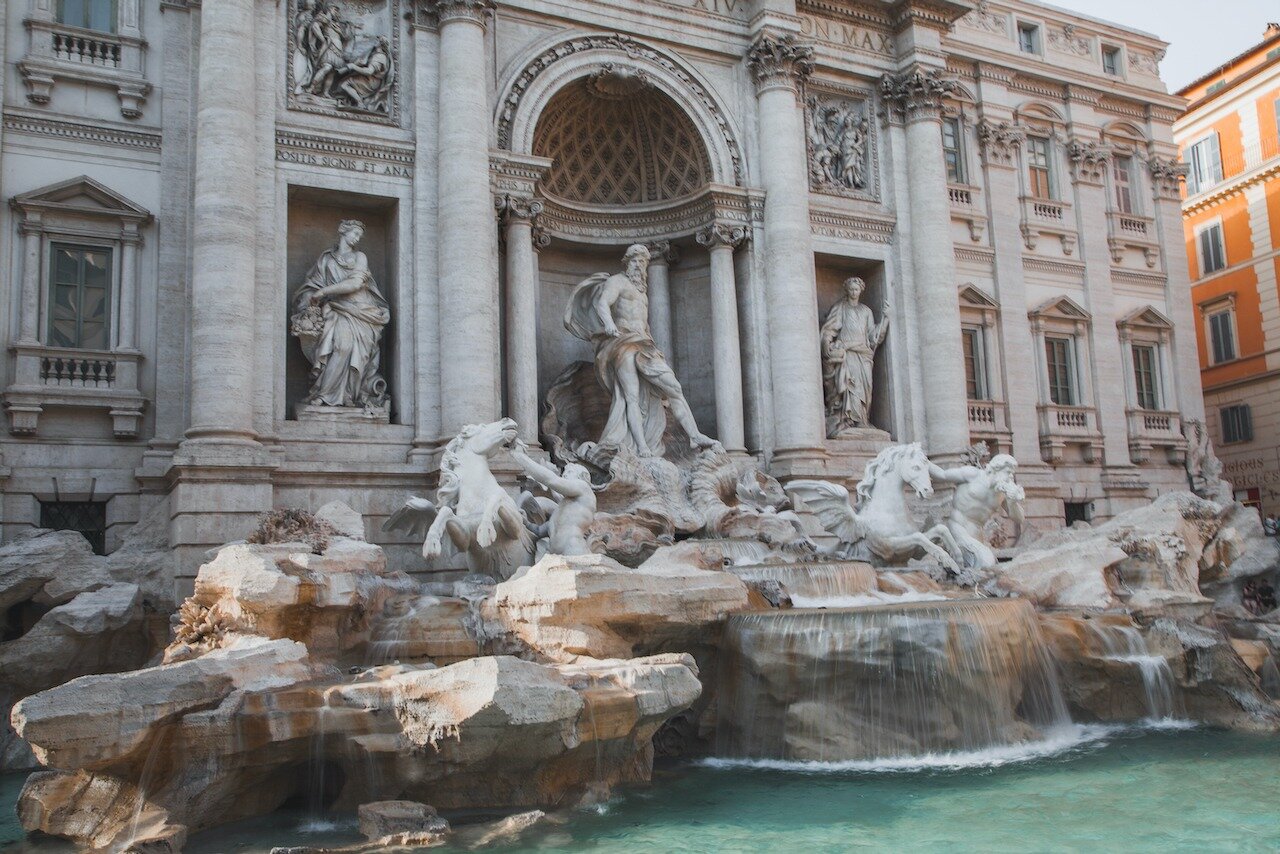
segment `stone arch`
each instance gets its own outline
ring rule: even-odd
[[[673,101],[694,124],[710,159],[710,180],[714,183],[745,186],[745,171],[739,139],[725,109],[699,74],[673,55],[631,37],[617,33],[576,34],[567,38],[560,34],[538,44],[515,63],[500,91],[495,118],[497,147],[519,154],[533,154],[534,137],[540,115],[557,93],[565,86],[604,70],[619,69],[643,75],[649,83]]]

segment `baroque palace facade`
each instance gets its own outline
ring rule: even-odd
[[[1172,123],[1183,105],[1158,78],[1164,44],[1152,36],[1036,3],[858,0],[9,0],[0,19],[4,72],[0,236],[5,345],[2,524],[7,538],[36,525],[81,527],[109,551],[144,514],[163,514],[187,575],[208,547],[244,535],[260,511],[343,500],[377,520],[432,484],[444,443],[465,424],[511,416],[534,447],[549,388],[591,346],[565,332],[564,309],[575,284],[598,270],[616,271],[629,244],[649,246],[649,321],[700,427],[732,452],[760,454],[774,475],[856,481],[867,458],[888,441],[919,441],[935,459],[959,459],[977,442],[1018,457],[1030,516],[1044,527],[1111,515],[1186,483],[1184,425],[1204,418]],[[830,323],[832,309],[868,321],[853,353],[853,406],[840,409],[830,350],[850,338]],[[373,531],[402,566],[417,566],[419,543]],[[351,293],[337,344],[319,318],[339,293]],[[357,360],[354,384],[323,368],[330,353]]]

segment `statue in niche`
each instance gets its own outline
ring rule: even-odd
[[[967,465],[945,470],[930,462],[930,474],[933,480],[956,484],[951,509],[946,524],[962,553],[964,567],[972,569],[984,569],[996,565],[996,556],[986,538],[986,526],[1003,508],[1014,524],[1014,544],[1021,538],[1025,521],[1021,502],[1025,499],[1025,491],[1014,480],[1017,464],[1016,458],[1006,454],[996,454],[985,466]]]
[[[384,35],[369,35],[361,32],[363,25],[346,17],[337,5],[326,0],[299,0],[293,26],[295,43],[294,68],[294,95],[307,96],[331,102],[337,108],[384,114],[390,114],[390,93],[396,79],[394,60],[390,40]]]
[[[607,422],[598,445],[625,448],[641,458],[662,457],[667,406],[689,437],[691,446],[698,449],[720,448],[719,444],[699,431],[680,384],[651,335],[648,323],[648,278],[649,250],[641,244],[630,245],[624,256],[625,271],[616,274],[598,273],[581,282],[572,294],[565,316],[565,327],[577,337],[592,344],[595,350],[595,369],[598,382],[612,395]]]
[[[860,109],[846,102],[838,105],[821,103],[815,96],[808,99],[809,113],[810,180],[815,188],[830,187],[848,190],[859,190],[867,187],[867,146],[870,126]]]
[[[823,356],[828,438],[838,438],[870,425],[869,414],[872,397],[874,355],[886,336],[888,325],[888,317],[877,322],[871,309],[860,302],[866,283],[859,277],[850,277],[844,283],[844,295],[830,310],[821,328],[820,337]]]
[[[387,383],[380,373],[380,343],[384,329],[390,320],[389,305],[379,290],[370,272],[366,255],[355,248],[364,234],[364,224],[357,220],[344,220],[338,227],[338,244],[321,255],[294,296],[295,312],[291,319],[291,331],[299,340],[304,353],[311,364],[312,385],[306,401],[312,406],[382,408],[388,403]]]
[[[522,508],[534,534],[547,540],[547,553],[563,555],[583,555],[592,553],[588,538],[588,530],[596,515],[597,501],[588,469],[579,463],[567,463],[562,474],[530,458],[525,443],[517,439],[512,445],[511,458],[524,469],[526,475],[553,493],[559,500],[545,503],[530,495],[522,500]]]

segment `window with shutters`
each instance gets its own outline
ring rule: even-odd
[[[1227,265],[1222,226],[1220,222],[1215,222],[1201,228],[1197,232],[1197,236],[1200,270],[1202,275],[1207,275],[1224,269]]]
[[[1041,199],[1053,199],[1055,194],[1055,186],[1052,163],[1052,152],[1050,140],[1046,137],[1030,136],[1027,140],[1028,164],[1030,192],[1031,196]]]
[[[1153,410],[1160,409],[1158,358],[1156,346],[1148,344],[1133,344],[1132,353],[1137,405],[1140,409]]]
[[[1217,133],[1213,133],[1188,147],[1183,158],[1190,168],[1187,177],[1188,194],[1194,194],[1208,190],[1222,181],[1223,175],[1219,140]]]
[[[1053,404],[1063,406],[1074,406],[1079,404],[1076,390],[1075,343],[1073,338],[1066,337],[1046,336],[1045,343],[1049,385],[1049,397]]]
[[[1122,213],[1132,214],[1137,213],[1134,202],[1135,198],[1133,187],[1134,172],[1133,167],[1133,157],[1129,155],[1116,155],[1112,161],[1112,168],[1115,191],[1116,210]]]
[[[1237,404],[1221,408],[1220,412],[1223,440],[1224,444],[1240,443],[1252,441],[1253,435],[1250,406],[1246,404]]]
[[[1237,356],[1234,315],[1233,309],[1225,309],[1211,312],[1207,318],[1212,364],[1217,364],[1234,360]]]
[[[1112,46],[1104,46],[1102,52],[1102,62],[1104,73],[1114,76],[1119,76],[1121,73],[1121,48]]]
[[[112,287],[112,250],[106,247],[79,245],[54,242],[51,247],[47,344],[51,346],[105,351],[111,348],[109,332],[110,302]]]
[[[989,400],[985,354],[985,343],[983,339],[983,329],[974,327],[963,327],[962,336],[967,395],[969,400]]]
[[[1019,44],[1020,50],[1025,53],[1032,54],[1041,54],[1040,41],[1040,29],[1037,25],[1025,22],[1019,22],[1017,27]]]

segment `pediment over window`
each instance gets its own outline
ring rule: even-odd
[[[1044,319],[1057,319],[1078,322],[1091,320],[1090,313],[1069,297],[1064,295],[1047,301],[1028,313],[1030,317]]]
[[[993,298],[971,283],[966,283],[959,286],[958,296],[962,307],[968,307],[985,310],[999,311],[999,305]]]
[[[1173,326],[1172,322],[1163,314],[1150,305],[1135,310],[1124,316],[1116,324],[1123,328],[1142,328],[1166,330],[1171,330]]]
[[[15,208],[28,212],[53,212],[107,218],[141,223],[152,219],[148,210],[90,177],[82,176],[17,195],[10,202]]]

